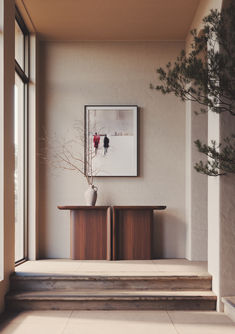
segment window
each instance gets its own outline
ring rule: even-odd
[[[26,258],[27,254],[27,206],[27,108],[28,88],[29,78],[28,74],[29,50],[29,33],[17,8],[16,8],[15,31],[15,97],[14,120],[14,134],[15,156],[15,172],[14,176],[15,196],[15,262],[18,262]]]

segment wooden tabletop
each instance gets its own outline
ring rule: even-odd
[[[167,207],[162,205],[160,206],[143,206],[139,205],[141,206],[113,206],[113,209],[122,210],[122,209],[125,210],[129,210],[127,209],[134,210],[149,210],[147,209],[152,210],[163,210],[167,208]]]
[[[58,209],[63,210],[90,210],[107,209],[111,206],[57,206]]]
[[[113,206],[113,209],[118,210],[129,210],[127,209],[134,210],[163,210],[167,208],[167,207],[162,205],[160,206]],[[58,209],[63,210],[96,210],[103,209],[107,209],[111,206],[57,206]]]

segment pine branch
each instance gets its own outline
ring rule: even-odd
[[[197,29],[191,30],[192,39],[191,50],[187,56],[183,49],[180,54],[176,59],[174,63],[168,62],[164,68],[160,67],[156,71],[161,84],[155,85],[151,83],[150,88],[155,89],[165,95],[172,93],[183,101],[191,101],[197,103],[200,107],[200,112],[196,111],[196,114],[207,112],[209,110],[216,113],[228,113],[235,117],[235,4],[232,0],[229,7],[221,12],[217,10],[211,10],[209,15],[202,20],[204,25],[199,35]],[[195,143],[198,150],[208,158],[207,162],[199,162],[194,166],[197,172],[212,176],[220,176],[229,173],[235,173],[235,134],[229,138],[225,138],[221,143],[212,142],[211,145],[202,144],[198,139]]]

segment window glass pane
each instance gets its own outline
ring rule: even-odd
[[[16,60],[23,70],[24,70],[24,35],[18,24],[16,20],[15,21],[15,58]]]
[[[25,179],[24,174],[24,125],[24,84],[20,78],[16,73],[15,75],[15,104],[14,115],[15,113],[14,122],[14,134],[15,156],[15,173],[14,177],[15,183],[15,261],[18,261],[24,258],[24,183]]]
[[[25,41],[24,48],[25,46],[24,53],[25,51],[24,66],[24,71],[26,76],[29,76],[29,35],[25,35],[24,38],[24,43]]]

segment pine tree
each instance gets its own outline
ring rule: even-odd
[[[235,117],[235,5],[232,1],[230,6],[220,12],[217,10],[211,10],[209,15],[203,19],[203,27],[199,35],[197,29],[191,30],[192,39],[191,50],[187,55],[184,49],[177,58],[174,63],[169,62],[164,69],[158,67],[157,72],[162,84],[156,86],[150,85],[151,89],[155,89],[165,94],[173,93],[183,101],[190,101],[197,102],[200,106],[200,113],[205,113],[209,110],[219,114],[224,113],[228,113]],[[212,145],[202,144],[200,140],[195,140],[195,145],[200,152],[206,155],[208,159],[206,163],[201,161],[194,166],[198,172],[212,176],[223,175],[229,173],[235,173],[235,134],[224,139],[221,143],[211,142]]]

